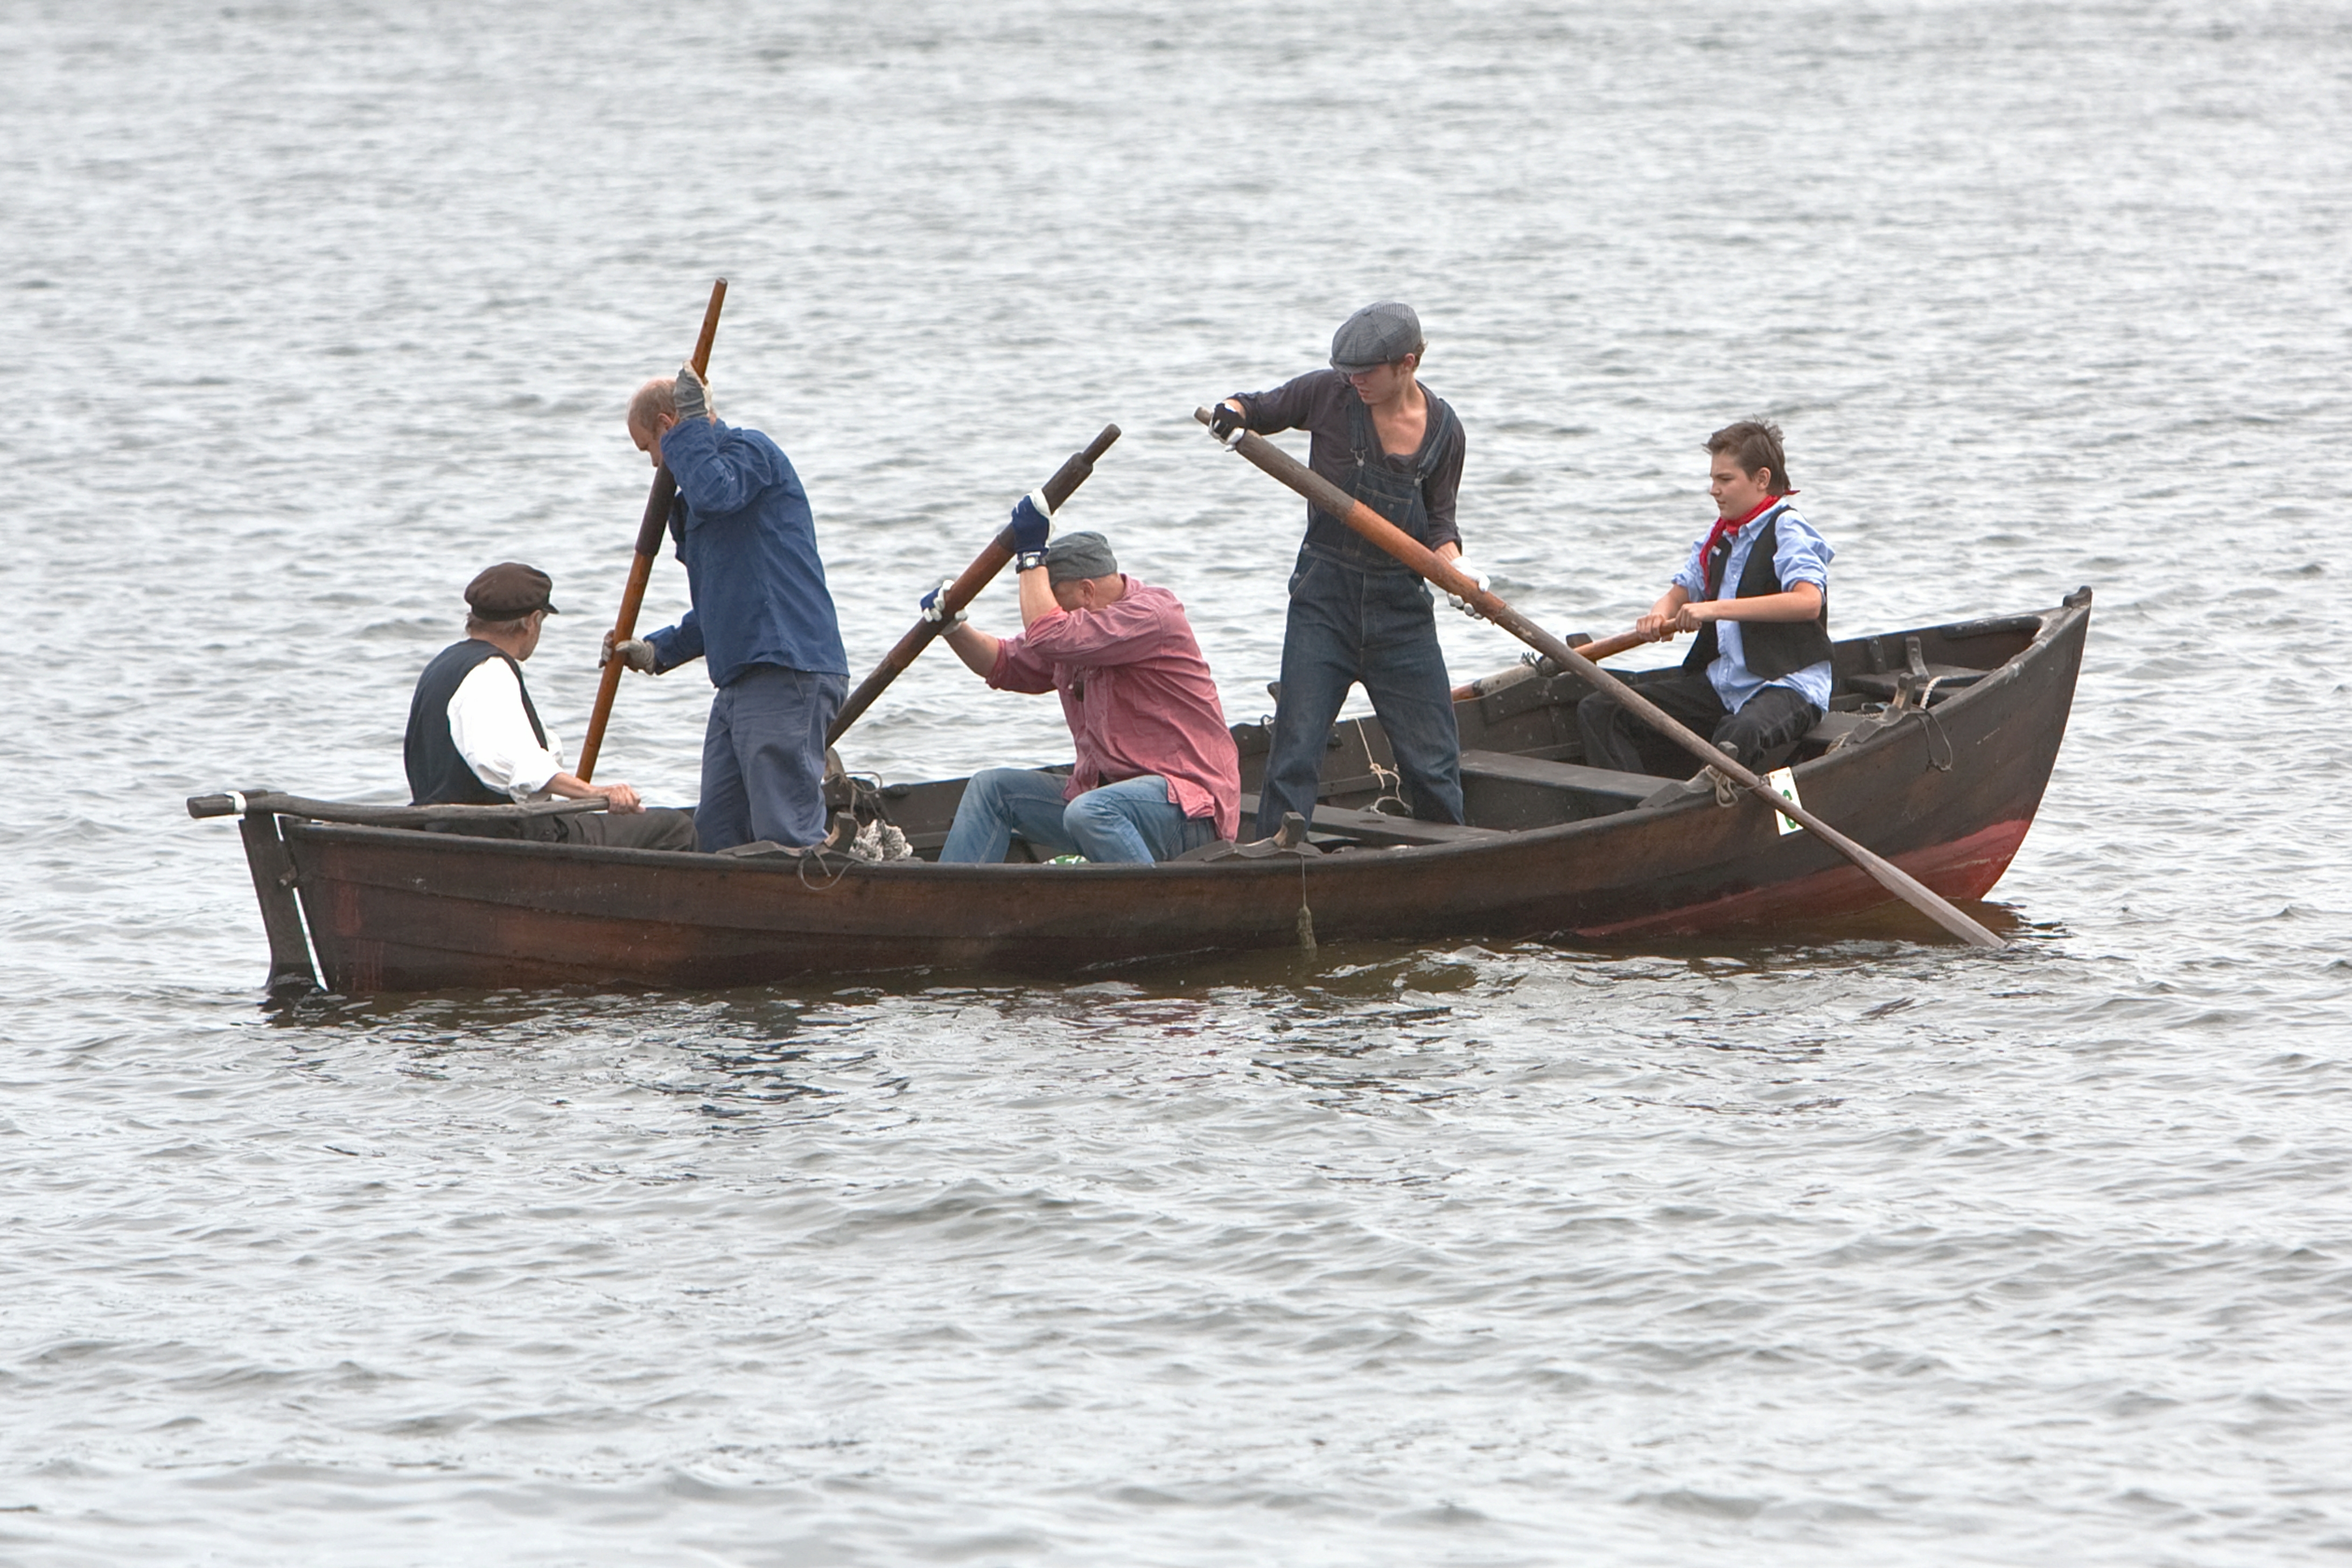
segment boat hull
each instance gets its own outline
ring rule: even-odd
[[[294,885],[324,984],[341,993],[553,984],[714,987],[914,967],[1064,973],[1091,965],[1206,951],[1295,946],[1304,906],[1318,938],[1457,942],[1544,938],[1602,944],[1797,929],[1888,902],[1886,889],[1808,833],[1780,834],[1774,813],[1744,795],[1727,807],[1701,794],[1664,808],[1633,809],[1454,845],[1140,867],[872,865],[835,859],[758,860],[507,841],[280,818]],[[1805,804],[1949,899],[1981,899],[2011,864],[2034,816],[2064,733],[2090,614],[2086,597],[2044,613],[2021,648],[1969,687],[1797,769]]]

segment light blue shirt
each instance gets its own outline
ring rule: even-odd
[[[1779,519],[1774,565],[1784,591],[1800,582],[1811,582],[1826,596],[1828,565],[1835,552],[1789,502],[1751,518],[1733,537],[1717,599],[1734,597],[1754,544],[1768,522]],[[1825,659],[1769,682],[1752,675],[1745,662],[1741,622],[1715,621],[1719,652],[1706,670],[1709,680],[1727,712],[1736,712],[1769,684],[1787,687],[1821,710],[1828,710],[1832,681],[1832,663]],[[1673,579],[1694,602],[1706,598],[1703,554],[1706,534],[1694,542],[1683,570]]]

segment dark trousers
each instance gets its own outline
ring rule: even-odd
[[[1641,683],[1634,689],[1673,717],[1717,745],[1728,744],[1740,763],[1759,773],[1780,766],[1820,718],[1820,710],[1787,687],[1767,686],[1735,713],[1727,712],[1706,676],[1683,673],[1664,681]],[[1606,696],[1595,693],[1581,700],[1576,710],[1586,765],[1681,778],[1696,775],[1700,765],[1693,757]]]
[[[1292,577],[1277,702],[1256,827],[1259,837],[1273,836],[1288,810],[1311,819],[1331,727],[1351,686],[1360,681],[1377,713],[1403,780],[1402,797],[1417,818],[1454,823],[1464,821],[1457,734],[1449,682],[1435,631],[1430,590],[1418,577],[1403,572],[1360,571],[1307,552]]]
[[[648,808],[635,813],[602,812],[561,816],[545,819],[555,826],[560,841],[609,847],[679,851],[694,850],[697,840],[693,814],[676,808]]]
[[[823,798],[826,730],[846,697],[847,678],[755,664],[716,693],[706,730],[700,797],[695,819],[699,849],[709,853],[759,840],[803,847],[821,842],[829,826]]]
[[[647,808],[635,813],[584,812],[482,822],[446,822],[427,824],[425,831],[501,839],[691,852],[696,847],[695,819],[690,812],[675,808]]]

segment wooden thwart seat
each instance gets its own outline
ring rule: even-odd
[[[1938,701],[1956,690],[1975,684],[1992,671],[1944,664],[1923,664],[1917,671],[1857,672],[1848,677],[1845,683],[1851,689],[1884,699],[1895,698],[1906,675],[1917,685],[1924,686],[1932,680],[1936,685],[1930,701]]]
[[[1380,812],[1318,804],[1310,825],[1312,832],[1352,838],[1369,845],[1428,846],[1486,840],[1507,836],[1499,831],[1397,816]],[[1240,811],[1244,822],[1255,816],[1260,803],[1257,795],[1244,792],[1240,797]]]
[[[1825,751],[1833,751],[1856,742],[1886,725],[1884,714],[1832,710],[1824,714],[1801,740],[1800,748],[1817,745]]]
[[[1486,750],[1471,750],[1461,752],[1460,767],[1465,778],[1478,777],[1571,791],[1634,805],[1656,791],[1666,780],[1647,774],[1599,768]]]

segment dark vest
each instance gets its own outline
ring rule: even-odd
[[[1832,658],[1832,646],[1827,632],[1827,593],[1823,591],[1822,615],[1813,622],[1740,622],[1746,665],[1752,674],[1769,682]],[[1776,509],[1751,547],[1733,597],[1755,597],[1786,591],[1778,577],[1775,563],[1780,510]],[[1682,668],[1689,673],[1703,674],[1719,653],[1716,622],[1705,622]],[[1727,535],[1704,563],[1706,599],[1717,598],[1734,537]]]
[[[1427,544],[1430,521],[1423,488],[1444,457],[1456,417],[1444,400],[1424,391],[1429,405],[1424,439],[1410,471],[1395,468],[1383,449],[1369,409],[1360,398],[1349,397],[1349,443],[1355,463],[1343,488],[1421,543]],[[1354,531],[1340,520],[1318,510],[1312,511],[1305,543],[1307,549],[1363,572],[1409,573],[1412,570]]]
[[[526,716],[541,746],[546,746],[546,736],[517,661],[486,641],[468,639],[444,649],[424,668],[413,696],[404,744],[404,763],[414,804],[511,805],[510,797],[484,784],[458,751],[451,734],[447,706],[470,672],[490,658],[503,658],[514,671]]]

